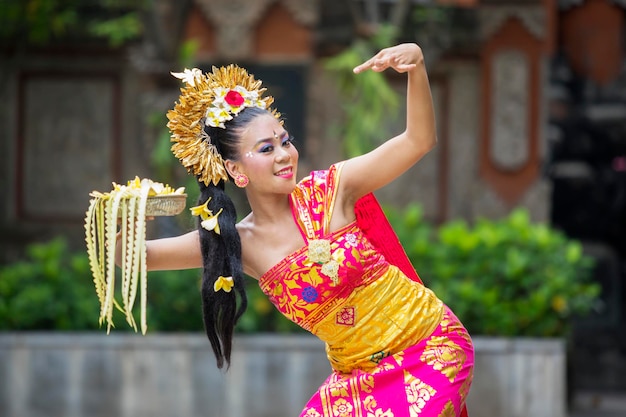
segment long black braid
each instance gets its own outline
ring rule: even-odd
[[[230,362],[234,326],[247,307],[241,252],[241,240],[236,228],[237,216],[235,206],[231,198],[226,193],[223,179],[215,186],[211,181],[208,186],[199,180],[200,194],[197,204],[203,204],[210,198],[208,208],[214,213],[223,210],[218,217],[220,234],[203,229],[198,220],[198,226],[203,262],[203,273],[201,290],[205,330],[217,360],[217,368],[223,368],[225,361],[228,367]],[[241,133],[250,122],[258,116],[271,113],[259,108],[247,107],[231,120],[225,123],[225,129],[207,126],[204,129],[224,160],[239,160],[238,148]],[[234,291],[214,291],[214,284],[219,276],[232,276],[234,283]],[[237,293],[241,301],[237,307]]]

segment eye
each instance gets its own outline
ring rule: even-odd
[[[295,139],[294,138],[294,137],[287,134],[286,134],[281,143],[282,146],[284,147],[288,147],[292,145]]]
[[[268,153],[273,151],[274,147],[274,146],[270,144],[267,144],[263,146],[259,149],[260,154],[261,153]]]

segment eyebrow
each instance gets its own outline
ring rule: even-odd
[[[270,137],[257,140],[254,145],[253,148],[255,148],[259,145],[265,142],[272,141],[274,138],[274,136]],[[283,138],[288,132],[285,130],[284,130],[280,133],[275,135],[279,138]]]

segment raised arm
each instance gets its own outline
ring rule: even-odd
[[[412,166],[434,147],[436,140],[435,118],[430,88],[421,48],[415,44],[409,43],[383,49],[373,57],[353,70],[357,74],[367,70],[381,72],[390,67],[400,73],[408,73],[406,128],[401,134],[392,138],[368,153],[346,161],[343,168],[339,192],[342,207],[347,211],[353,208],[354,202],[364,195],[386,185],[398,177]]]

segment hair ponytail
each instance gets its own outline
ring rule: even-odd
[[[199,68],[187,69],[180,73],[172,73],[173,76],[184,81],[186,85],[181,90],[180,100],[167,114],[168,121],[167,125],[171,133],[172,151],[188,171],[196,175],[200,188],[199,205],[207,204],[208,212],[201,208],[200,217],[206,220],[198,220],[200,246],[203,262],[202,285],[201,289],[203,318],[206,332],[216,357],[218,367],[222,368],[225,362],[230,365],[234,326],[247,307],[247,300],[244,286],[240,235],[236,228],[237,215],[233,202],[225,193],[224,182],[228,180],[227,174],[220,168],[226,168],[224,161],[240,161],[241,154],[240,146],[245,129],[257,116],[270,115],[278,119],[281,114],[268,107],[273,103],[273,96],[262,96],[266,89],[260,87],[262,82],[242,68],[232,64],[221,68],[214,67],[211,73],[204,74]],[[233,286],[228,282],[229,292],[215,283],[221,277],[232,277]],[[202,221],[207,221],[205,227],[214,226],[215,215],[220,230],[205,230],[202,226]]]
[[[237,214],[232,199],[224,192],[224,181],[220,181],[217,187],[211,183],[207,186],[200,181],[200,194],[198,203],[203,204],[210,198],[208,208],[214,213],[223,210],[218,217],[220,234],[202,228],[198,218],[198,226],[201,249],[203,257],[203,267],[201,291],[203,320],[206,333],[215,355],[218,368],[222,368],[225,362],[229,367],[231,355],[234,326],[247,307],[247,299],[244,286],[244,280],[241,257],[241,243],[239,235],[236,229]],[[214,284],[219,276],[232,276],[234,283],[234,288],[229,292],[222,290],[214,291]],[[240,299],[239,307],[237,301],[237,293]]]
[[[198,220],[198,226],[203,263],[203,272],[201,292],[202,296],[203,316],[205,330],[217,359],[217,366],[222,369],[225,361],[229,366],[231,353],[234,326],[247,307],[247,300],[244,284],[240,237],[236,228],[237,216],[235,206],[231,198],[226,194],[224,179],[215,185],[211,182],[207,185],[199,179],[200,193],[198,204],[203,204],[209,200],[208,207],[213,214],[222,210],[218,217],[220,233],[203,229]],[[225,123],[225,128],[205,126],[205,132],[224,160],[237,160],[242,131],[252,120],[262,115],[273,115],[268,110],[252,107],[243,109],[237,116]],[[234,283],[234,290],[227,292],[223,290],[214,291],[214,283],[221,276],[232,276]],[[239,307],[237,301],[237,293],[240,299]]]

